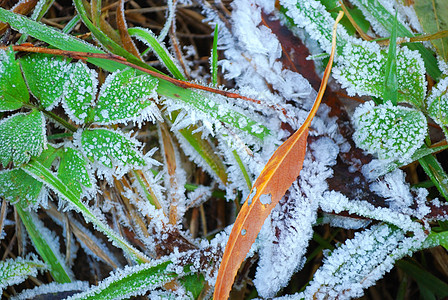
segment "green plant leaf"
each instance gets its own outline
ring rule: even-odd
[[[430,94],[427,99],[427,111],[430,117],[440,125],[444,127],[448,126],[448,97],[447,93],[448,89],[448,77],[445,77],[435,86],[432,89]]]
[[[45,124],[45,120],[42,113],[37,111],[33,111],[28,114],[18,113],[0,121],[0,162],[5,166],[12,161],[16,166],[28,162],[32,156],[39,156],[46,145]]]
[[[67,69],[68,62],[62,57],[53,56],[46,54],[35,53],[21,58],[20,61],[21,67],[31,93],[39,100],[41,105],[46,109],[50,109],[59,103],[63,96],[64,87],[68,78]]]
[[[58,170],[58,178],[62,180],[79,198],[82,193],[82,186],[88,187],[92,187],[92,185],[89,174],[86,168],[87,163],[85,159],[79,151],[69,147],[65,147],[61,152],[60,162]]]
[[[29,93],[21,73],[19,63],[15,59],[13,51],[9,50],[8,51],[0,50],[0,111],[4,111],[15,110],[23,106],[24,104],[29,102]]]
[[[448,2],[443,0],[434,0],[430,1],[426,0],[414,0],[414,6],[415,12],[425,33],[429,34],[433,34],[448,29]],[[445,38],[431,40],[432,45],[436,48],[438,55],[446,61],[448,60],[448,37],[443,37]]]
[[[206,285],[206,282],[203,275],[199,273],[200,274],[190,274],[179,278],[179,282],[184,286],[186,290],[192,293],[193,297],[193,299],[198,299],[199,296],[203,290],[205,285]]]
[[[116,168],[116,172],[120,174],[127,171],[131,167],[136,168],[140,168],[146,165],[144,157],[139,148],[138,142],[133,140],[130,138],[119,132],[106,129],[83,130],[80,136],[79,133],[75,138],[81,147],[83,154],[93,162],[97,162],[109,168]]]
[[[166,261],[155,266],[151,264],[147,264],[131,267],[127,267],[123,270],[118,270],[113,274],[92,288],[85,292],[73,295],[70,299],[72,300],[79,299],[87,300],[92,299],[124,299],[133,296],[142,295],[149,291],[153,290],[162,286],[177,277],[177,274],[167,270],[167,268],[171,263],[170,261]]]
[[[218,24],[215,25],[214,34],[213,45],[212,49],[211,62],[211,67],[212,83],[215,87],[217,85],[218,75],[218,55],[217,51],[218,37]]]
[[[115,72],[107,77],[101,88],[95,110],[94,122],[97,124],[108,124],[120,122],[135,121],[139,123],[148,120],[154,121],[156,118],[153,113],[155,109],[157,113],[156,105],[150,100],[157,97],[156,89],[158,80],[152,76],[146,75],[137,75],[135,69],[127,69]]]
[[[20,283],[25,280],[29,276],[36,276],[39,269],[44,269],[46,268],[45,264],[37,260],[24,259],[20,257],[14,259],[7,259],[0,262],[0,295],[3,289],[8,286]]]
[[[59,252],[59,243],[55,243],[55,238],[52,234],[34,214],[33,212],[28,211],[21,206],[20,203],[16,203],[15,206],[18,213],[37,251],[47,265],[52,276],[55,281],[61,283],[67,283],[72,282],[71,276],[68,266],[65,264],[64,259]]]
[[[394,106],[389,102],[385,104],[374,106],[372,102],[367,102],[358,107],[353,115],[355,130],[353,138],[357,146],[371,153],[377,154],[380,159],[397,159],[401,162],[408,160],[418,148],[420,148],[427,133],[427,124],[425,116],[419,111],[410,108],[399,106]]]
[[[379,97],[385,96],[385,79],[386,75],[393,75],[390,70],[387,74],[388,61],[387,53],[374,43],[368,43],[366,42],[359,45],[348,44],[343,50],[344,60],[338,60],[338,63],[334,70],[334,75],[350,95],[365,95]],[[399,102],[407,102],[412,104],[418,108],[422,108],[426,94],[426,82],[424,64],[418,52],[412,51],[405,47],[397,48],[396,69],[397,80],[390,78],[391,89],[397,83],[398,93],[397,98]],[[385,102],[393,99],[384,98]]]
[[[69,72],[68,80],[66,82],[66,86],[64,89],[64,107],[67,113],[72,120],[79,124],[83,124],[85,119],[89,116],[93,102],[97,93],[97,73],[89,68],[88,68],[86,64],[81,62],[77,62],[69,65],[67,72]]]
[[[36,206],[40,203],[38,201],[42,188],[42,183],[36,180],[32,177],[23,171],[19,169],[13,169],[11,170],[4,170],[0,171],[0,196],[4,199],[13,203],[20,201],[22,207],[27,207],[30,205]]]
[[[443,168],[436,158],[432,155],[428,155],[418,160],[425,172],[429,177],[444,198],[448,201],[448,176]]]

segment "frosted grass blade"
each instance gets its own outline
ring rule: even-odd
[[[389,50],[387,56],[386,70],[385,77],[385,84],[383,96],[383,101],[391,101],[393,105],[397,105],[398,99],[398,92],[397,69],[397,46],[396,42],[397,38],[397,13],[395,17],[394,27],[392,28],[391,35],[389,42]]]
[[[64,259],[57,248],[59,244],[54,242],[55,238],[48,229],[43,226],[43,223],[34,216],[32,212],[25,210],[18,202],[14,205],[28,233],[35,248],[46,264],[54,280],[60,283],[67,283],[72,282],[72,275],[69,268],[65,264]]]
[[[179,68],[175,63],[169,52],[163,44],[161,44],[155,36],[150,30],[143,28],[138,27],[134,27],[128,29],[129,34],[135,37],[143,42],[149,46],[154,52],[160,60],[173,76],[177,79],[186,80],[185,76],[182,73]]]
[[[49,170],[43,166],[39,161],[32,161],[21,168],[36,179],[42,182],[53,190],[58,194],[74,208],[82,214],[86,221],[91,222],[97,229],[105,234],[112,242],[115,246],[121,248],[129,257],[138,262],[141,263],[149,262],[149,259],[142,253],[129,244],[117,234],[103,221],[97,216],[77,197],[75,192],[66,185]]]
[[[218,25],[216,24],[215,26],[214,35],[212,52],[211,59],[211,65],[212,83],[213,85],[217,85],[217,79],[218,67],[217,69],[218,59],[217,47],[218,39]]]
[[[155,266],[148,264],[144,264],[132,267],[127,267],[123,270],[118,270],[113,274],[98,284],[98,286],[94,286],[85,292],[74,295],[66,300],[84,299],[82,300],[97,299],[124,299],[132,296],[143,295],[147,292],[163,286],[165,284],[177,277],[177,274],[167,270],[167,267],[172,263],[168,261]]]

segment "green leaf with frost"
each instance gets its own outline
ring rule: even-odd
[[[126,69],[124,70],[115,72],[107,77],[101,88],[95,110],[94,122],[97,124],[107,124],[120,122],[154,120],[155,118],[149,106],[155,106],[151,99],[157,97],[156,89],[158,80],[152,76],[146,75],[137,75],[136,69]]]
[[[45,120],[42,113],[34,110],[28,114],[18,113],[0,121],[0,162],[5,166],[12,161],[17,166],[28,162],[32,156],[39,156],[46,145],[45,124]]]
[[[19,63],[15,59],[13,51],[9,50],[8,51],[0,50],[0,111],[6,111],[19,109],[24,104],[29,102],[29,93],[21,73]]]
[[[88,68],[86,64],[82,62],[76,62],[78,63],[69,64],[67,71],[69,74],[64,91],[64,107],[70,118],[78,124],[83,124],[85,119],[88,117],[97,92],[97,73],[89,68]]]
[[[97,299],[126,299],[132,296],[143,295],[147,292],[163,286],[177,277],[177,274],[166,269],[171,264],[170,260],[157,265],[149,264],[144,264],[132,267],[127,267],[123,270],[117,270],[110,276],[95,286],[85,292],[73,295],[66,300],[84,299],[82,300]]]
[[[0,171],[0,197],[4,199],[13,203],[20,200],[22,207],[27,207],[30,205],[37,206],[39,197],[42,189],[42,183],[36,180],[22,170],[18,169],[13,169],[11,170],[4,170]]]
[[[53,232],[46,228],[41,220],[37,217],[35,213],[27,210],[18,203],[14,205],[19,215],[35,248],[46,264],[53,278],[56,282],[63,283],[71,282],[73,275],[65,262],[65,258],[60,253],[58,239]]]
[[[389,99],[393,105],[397,105],[398,97],[397,67],[397,43],[396,45],[397,37],[397,13],[395,19],[394,26],[391,32],[391,35],[389,41],[389,49],[387,55],[387,60],[385,70],[385,74],[384,79],[385,77],[384,86],[383,99]]]
[[[379,97],[383,97],[385,90],[385,80],[387,64],[387,53],[376,44],[372,42],[363,42],[359,44],[348,44],[344,47],[342,55],[344,59],[339,61],[333,72],[335,77],[347,91],[351,95],[365,95]],[[407,47],[401,47],[397,49],[396,68],[396,81],[398,85],[398,102],[407,102],[412,104],[418,108],[422,108],[426,94],[426,83],[424,63],[418,52],[409,50]]]
[[[410,108],[399,106],[394,106],[389,102],[375,107],[371,101],[357,107],[353,117],[355,130],[353,138],[357,146],[373,154],[377,154],[380,159],[396,159],[403,162],[409,159],[418,148],[420,148],[427,133],[427,124],[425,116],[419,111]]]
[[[143,155],[140,150],[137,142],[119,132],[106,129],[93,129],[82,131],[80,137],[76,137],[81,145],[83,154],[93,162],[96,161],[109,168],[122,168],[127,169],[127,167],[131,166],[135,168],[142,167],[146,165]]]
[[[92,185],[89,174],[86,168],[87,163],[85,159],[79,151],[72,148],[66,147],[61,151],[59,168],[58,169],[58,178],[62,180],[68,187],[74,191],[79,198],[82,193],[82,186],[88,187],[92,187]]]
[[[44,269],[47,267],[41,262],[36,260],[24,259],[20,257],[14,259],[7,259],[0,262],[0,295],[4,288],[16,284],[20,283],[27,279],[28,276],[36,276],[39,269]]]
[[[53,56],[46,54],[35,53],[21,58],[20,61],[21,67],[31,93],[37,98],[42,106],[46,109],[50,109],[59,103],[63,96],[64,87],[66,84],[68,73],[67,75],[68,62],[63,57],[57,56]]]

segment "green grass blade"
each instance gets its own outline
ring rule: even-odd
[[[233,150],[232,153],[243,175],[247,186],[250,191],[252,187],[252,182],[250,177],[244,164],[241,159],[236,150]]]
[[[441,298],[448,297],[448,284],[435,276],[431,273],[425,270],[414,264],[404,260],[400,260],[402,261],[398,261],[396,265],[401,269],[407,274],[416,280],[418,284],[432,292],[434,294]]]
[[[383,97],[384,101],[391,101],[393,105],[397,105],[398,99],[398,92],[397,69],[397,47],[396,43],[397,37],[397,23],[398,25],[397,17],[396,13],[394,25],[392,29],[389,45],[389,49],[387,57],[384,92]]]
[[[420,166],[421,165],[425,172],[429,177],[444,198],[448,201],[448,176],[440,164],[437,160],[433,155],[429,155],[419,159]]]
[[[211,59],[211,65],[212,79],[212,83],[215,87],[217,84],[217,76],[218,70],[217,66],[218,60],[217,48],[218,38],[218,24],[215,25],[214,35],[212,52]]]
[[[67,34],[71,32],[78,23],[80,22],[81,18],[79,14],[77,14],[66,24],[62,30],[62,32]]]
[[[182,80],[186,80],[185,76],[182,73],[178,67],[174,62],[173,59],[166,48],[160,43],[152,32],[147,29],[138,27],[128,28],[128,33],[133,36],[140,40],[149,46],[154,52],[173,76],[177,79]]]
[[[120,248],[130,257],[134,260],[140,263],[149,262],[149,259],[142,253],[124,240],[111,229],[108,225],[92,212],[89,209],[76,195],[77,194],[68,187],[48,169],[43,166],[40,162],[34,160],[26,165],[22,166],[23,170],[36,179],[44,183],[61,196],[61,198],[69,203],[82,214],[85,219],[93,224],[98,230],[102,232],[112,241],[114,245]]]
[[[144,294],[148,291],[161,287],[175,278],[178,275],[166,269],[171,264],[170,260],[155,266],[145,264],[133,267],[128,267],[123,270],[119,270],[89,290],[85,292],[74,295],[68,299],[72,300],[79,299],[87,300],[92,299],[122,299]]]
[[[37,217],[33,215],[33,213],[23,209],[19,202],[15,204],[16,209],[37,251],[47,265],[52,276],[55,281],[61,283],[67,283],[72,282],[72,277],[68,268],[65,264],[62,256],[58,252],[59,250],[54,248],[54,241],[48,240],[53,238],[48,229],[44,227],[42,222],[37,219]]]

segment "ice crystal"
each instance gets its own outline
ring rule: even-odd
[[[58,176],[71,190],[76,192],[78,197],[82,195],[82,186],[87,187],[92,187],[91,176],[87,168],[87,163],[85,159],[79,151],[69,147],[65,147],[63,148],[60,162],[58,170]]]
[[[11,300],[23,300],[40,298],[49,297],[54,297],[54,294],[59,294],[57,295],[63,297],[71,295],[71,294],[86,290],[89,288],[88,282],[82,281],[76,281],[69,283],[63,283],[53,282],[48,284],[44,284],[37,287],[33,289],[28,289],[23,291],[19,294],[11,298]]]
[[[439,82],[436,86],[432,88],[431,92],[427,100],[428,113],[436,122],[442,126],[448,126],[448,97],[447,93],[448,85],[448,77],[445,77],[439,81]]]
[[[38,207],[41,203],[44,198],[43,196],[45,192],[42,187],[42,183],[36,180],[22,170],[18,169],[11,170],[4,170],[0,171],[0,196],[5,200],[14,203],[19,200],[22,207],[27,207],[31,205],[31,207]]]
[[[29,276],[36,276],[39,269],[44,269],[46,268],[45,264],[39,261],[34,257],[31,259],[26,259],[19,257],[15,259],[7,259],[0,262],[0,294],[6,286],[17,284],[23,281]]]

